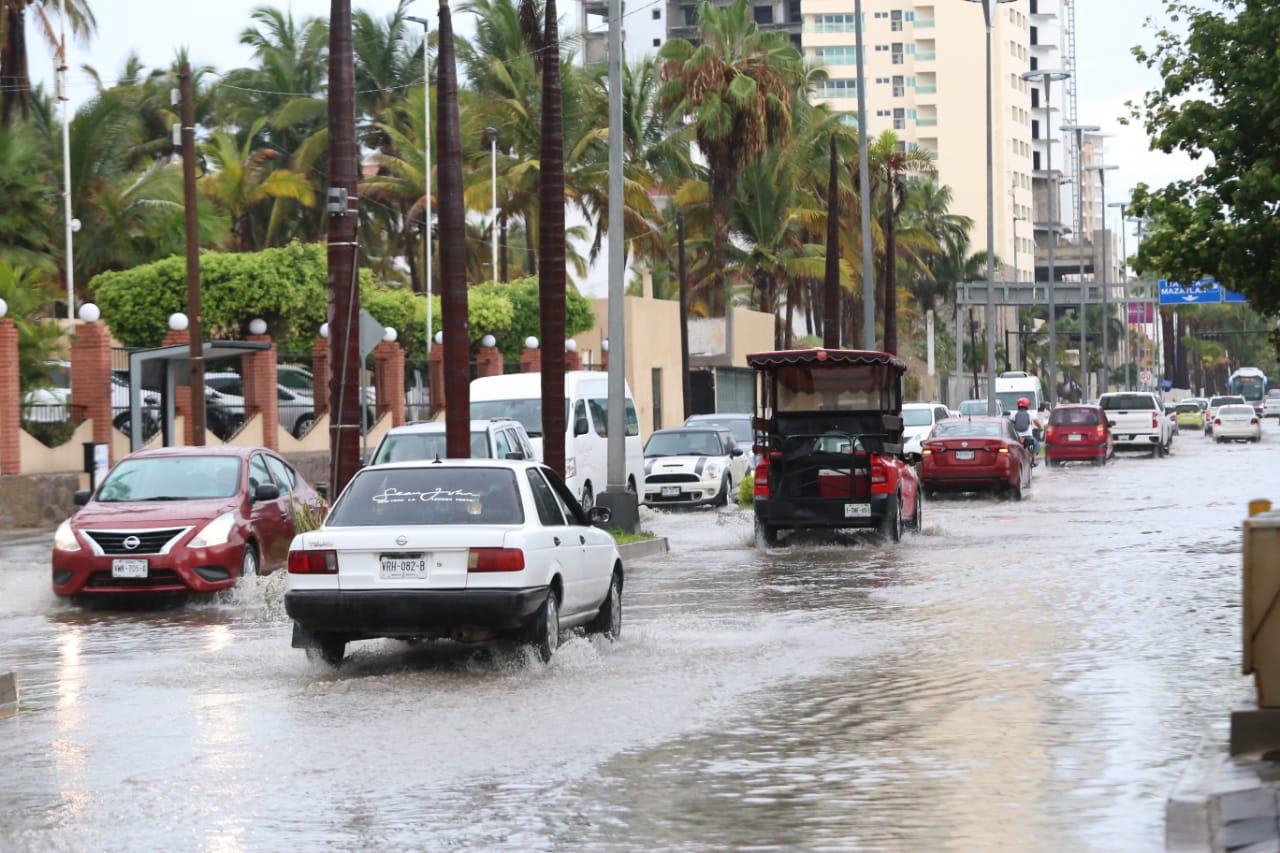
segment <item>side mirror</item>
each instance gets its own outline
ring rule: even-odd
[[[745,449],[741,447],[734,447],[730,454],[734,457],[741,457],[745,455]]]
[[[518,450],[514,451],[509,451],[505,457],[508,460],[519,461],[525,459],[525,454],[521,451]]]
[[[611,520],[612,514],[610,509],[602,506],[593,506],[588,513],[590,522],[594,526],[604,526]]]
[[[1116,421],[1108,419],[1107,424],[1109,428],[1113,428],[1117,425]]]
[[[257,502],[277,500],[280,496],[279,488],[274,483],[258,484],[253,494],[253,500]]]
[[[73,501],[76,506],[86,506],[91,496],[91,490],[77,490],[73,496]]]
[[[578,436],[586,435],[589,431],[588,421],[584,418],[580,418],[575,421],[574,432],[575,437]]]

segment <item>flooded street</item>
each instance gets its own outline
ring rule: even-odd
[[[749,512],[662,513],[648,525],[671,540],[671,556],[635,566],[627,578],[624,638],[615,645],[575,637],[547,668],[521,650],[380,641],[353,644],[349,663],[336,673],[291,648],[280,574],[180,610],[89,612],[58,602],[49,590],[47,548],[0,553],[0,669],[20,674],[22,711],[0,722],[0,847],[7,849],[607,848],[1160,849],[1164,800],[1208,722],[1222,720],[1248,683],[1239,673],[1239,526],[1251,497],[1280,497],[1280,430],[1268,425],[1262,445],[1221,446],[1185,431],[1166,460],[1125,456],[1106,468],[1039,469],[1027,501],[935,500],[926,506],[925,532],[896,547],[809,541],[770,551],[755,548]]]

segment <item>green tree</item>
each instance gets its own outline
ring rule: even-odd
[[[9,125],[17,111],[24,119],[30,115],[32,95],[29,73],[29,60],[27,40],[26,13],[30,9],[38,20],[40,31],[44,34],[51,51],[57,54],[59,49],[57,30],[49,16],[56,5],[54,0],[0,0],[0,84],[0,125]],[[70,35],[88,37],[96,27],[96,21],[86,0],[64,0]]]
[[[661,104],[674,115],[688,116],[695,128],[697,143],[708,164],[713,232],[708,261],[711,288],[708,297],[713,312],[722,314],[730,297],[724,266],[739,179],[747,166],[761,156],[768,147],[785,139],[791,128],[792,98],[803,72],[800,55],[782,33],[761,31],[752,17],[750,4],[743,0],[721,7],[703,1],[698,8],[698,46],[683,39],[671,39],[660,49],[667,81],[661,92]]]
[[[1184,0],[1164,0],[1165,13],[1173,23],[1154,25],[1154,45],[1133,49],[1138,60],[1158,73],[1164,82],[1133,108],[1133,116],[1144,124],[1153,150],[1169,153],[1178,150],[1202,162],[1201,174],[1157,188],[1138,185],[1130,207],[1134,216],[1155,218],[1157,225],[1144,240],[1134,265],[1136,271],[1184,281],[1210,275],[1247,294],[1257,308],[1270,315],[1280,309],[1280,287],[1274,273],[1280,262],[1280,220],[1274,213],[1280,194],[1280,156],[1275,145],[1274,117],[1280,112],[1280,55],[1274,48],[1280,40],[1280,4],[1258,0],[1229,0],[1209,6]]]

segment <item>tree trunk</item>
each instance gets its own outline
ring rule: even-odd
[[[1163,356],[1166,378],[1173,379],[1177,385],[1178,367],[1176,360],[1176,349],[1173,325],[1173,309],[1167,311],[1161,307],[1157,307],[1161,330]]]
[[[835,136],[831,136],[829,145],[828,214],[824,285],[824,314],[833,315],[837,309],[840,289],[839,278],[839,244],[840,210],[838,190],[837,155]],[[824,346],[828,349],[836,349],[840,348],[839,330],[833,323],[824,327]]]
[[[793,281],[788,283],[787,290],[787,297],[785,311],[784,336],[784,349],[792,349],[794,345],[794,323],[795,307],[797,285]]]
[[[4,43],[0,45],[0,126],[10,126],[15,107],[23,120],[29,117],[29,106],[31,94],[25,33],[25,5],[20,3],[16,5],[5,4]]]
[[[725,247],[728,243],[734,193],[732,188],[727,189],[721,185],[728,178],[717,173],[712,174],[712,202],[713,236],[709,257],[711,286],[708,293],[707,308],[710,316],[725,316],[731,304],[726,277],[724,273],[724,259]]]
[[[499,249],[499,281],[505,282],[508,281],[508,262],[509,264],[508,229],[507,220],[505,216],[500,216],[499,221],[500,228]]]
[[[533,232],[530,226],[529,218],[525,216],[525,243],[526,251],[525,268],[527,276],[535,276],[539,274],[537,256],[537,248],[533,243]]]
[[[438,184],[442,301],[442,318],[446,396],[446,451],[450,458],[470,458],[470,345],[466,265],[467,261],[462,166],[462,151],[458,99],[458,88],[451,16],[448,0],[441,0],[438,36],[438,109],[437,118]]]
[[[884,348],[887,353],[897,354],[898,350],[896,267],[896,247],[895,224],[897,212],[895,202],[894,176],[891,171],[888,176],[888,196],[886,204],[886,235],[884,293]]]
[[[564,393],[565,345],[565,196],[562,103],[558,25],[555,0],[546,0],[545,9],[541,128],[539,254],[540,326],[542,341],[541,383],[544,463],[563,477],[565,470],[565,397]]]

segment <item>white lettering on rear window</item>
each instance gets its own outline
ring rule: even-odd
[[[479,500],[481,495],[460,490],[447,490],[438,488],[427,492],[411,491],[402,491],[389,487],[381,493],[373,495],[370,499],[376,504],[387,504],[415,502],[473,503]]]

